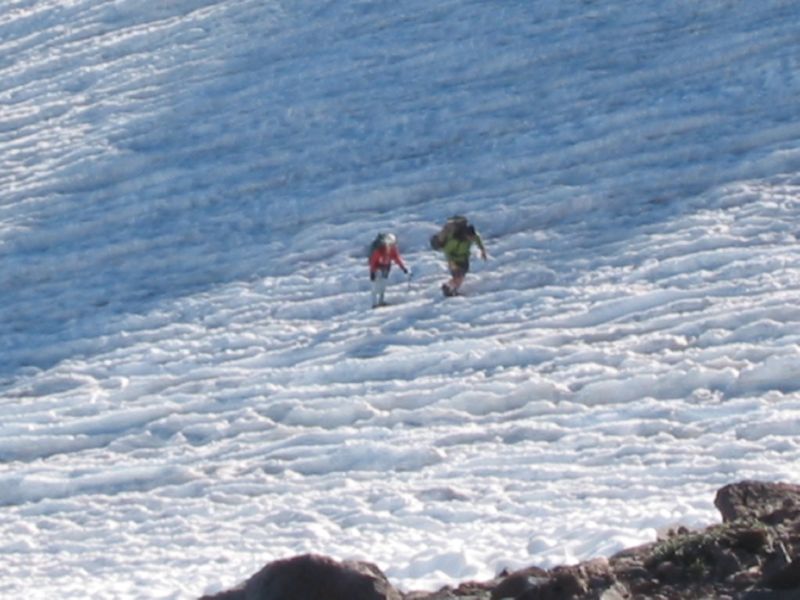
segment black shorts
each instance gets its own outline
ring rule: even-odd
[[[468,272],[470,267],[469,259],[461,261],[454,261],[452,260],[448,261],[448,266],[450,273],[453,277],[461,277],[465,276]]]

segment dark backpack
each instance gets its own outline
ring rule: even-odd
[[[430,245],[434,250],[438,250],[442,249],[448,240],[452,237],[459,239],[464,239],[469,228],[469,223],[465,216],[456,215],[449,218],[445,224],[438,233],[434,234],[430,239]]]
[[[372,254],[382,245],[384,241],[385,235],[384,233],[379,233],[372,242],[369,247],[367,258],[371,258]]]

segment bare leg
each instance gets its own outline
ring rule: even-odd
[[[456,262],[449,262],[448,267],[450,271],[451,279],[441,287],[444,295],[449,296],[456,295],[465,278],[466,273],[464,271]]]
[[[457,275],[452,277],[452,279],[448,282],[448,286],[454,296],[458,291],[463,283],[465,278],[464,275]]]

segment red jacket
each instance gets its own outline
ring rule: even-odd
[[[393,260],[403,271],[408,271],[397,249],[397,246],[388,247],[381,245],[373,252],[369,260],[369,270],[370,274],[374,274],[377,270],[386,268],[390,266]]]

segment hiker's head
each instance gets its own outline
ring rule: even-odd
[[[387,248],[391,248],[391,247],[396,245],[397,240],[395,235],[391,233],[387,233],[389,234],[384,235],[382,241],[382,245]]]
[[[469,225],[466,229],[465,233],[468,238],[472,238],[476,236],[476,230],[474,226],[473,225]]]

